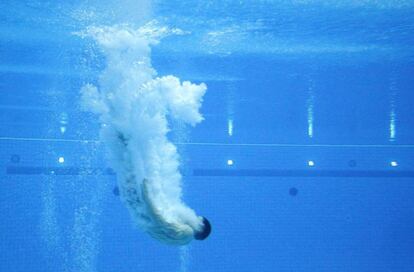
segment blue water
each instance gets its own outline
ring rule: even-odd
[[[0,271],[199,271],[414,271],[414,76],[414,3],[410,1],[322,1],[148,1],[8,1],[0,3],[0,205]],[[125,206],[113,192],[117,179],[107,158],[107,151],[99,136],[99,119],[94,115],[80,109],[80,89],[86,83],[97,84],[102,72],[108,64],[105,55],[92,39],[78,34],[92,26],[128,26],[135,29],[151,21],[160,27],[180,29],[181,35],[169,35],[152,47],[151,62],[159,76],[172,75],[198,84],[204,82],[208,86],[201,109],[205,121],[193,127],[172,121],[168,137],[178,147],[183,177],[183,199],[188,205],[211,221],[213,228],[211,236],[205,241],[194,241],[183,247],[167,246],[153,239],[135,227]]]

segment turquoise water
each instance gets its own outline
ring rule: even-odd
[[[413,119],[414,5],[411,1],[142,1],[3,1],[0,5],[0,144],[1,172],[0,271],[345,271],[412,271],[414,242],[414,123]],[[202,241],[192,240],[202,224],[199,216],[207,217],[213,227],[210,236]],[[167,236],[169,228],[183,230],[183,236]]]

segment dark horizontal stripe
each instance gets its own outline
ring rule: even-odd
[[[193,169],[193,176],[230,176],[240,177],[244,176],[261,177],[414,177],[414,171],[382,170],[355,170],[351,171],[347,170],[318,170],[314,169],[304,170],[289,170],[267,169]],[[6,168],[6,173],[12,175],[115,175],[115,172],[110,168],[89,168],[67,167],[22,167],[10,166]]]
[[[115,175],[114,171],[109,168],[89,168],[67,167],[22,167],[10,166],[6,168],[6,173],[10,175]]]
[[[231,176],[240,177],[244,176],[261,177],[414,177],[414,171],[383,170],[355,170],[351,171],[347,170],[318,170],[314,169],[304,170],[289,170],[267,169],[193,169],[193,176],[224,176],[233,177]]]

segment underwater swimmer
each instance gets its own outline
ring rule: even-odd
[[[156,204],[167,200],[162,198],[160,194],[154,193],[153,185],[149,179],[144,178],[138,184],[138,179],[132,171],[127,175],[118,177],[119,187],[115,187],[113,191],[114,195],[120,195],[122,199],[128,207],[131,213],[138,223],[139,226],[152,237],[164,243],[174,245],[185,245],[194,239],[199,240],[203,240],[207,238],[211,232],[211,223],[204,217],[198,216],[196,220],[186,220],[184,216],[179,216],[186,212],[179,206],[177,207],[171,203],[167,206],[168,211],[162,209]],[[128,141],[120,133],[117,138],[123,146],[127,147]]]

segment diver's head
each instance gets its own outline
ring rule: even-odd
[[[194,234],[194,238],[197,240],[203,240],[207,238],[210,235],[211,231],[211,225],[209,221],[204,217],[202,217],[202,221],[203,225],[201,229],[201,230],[195,232]]]

